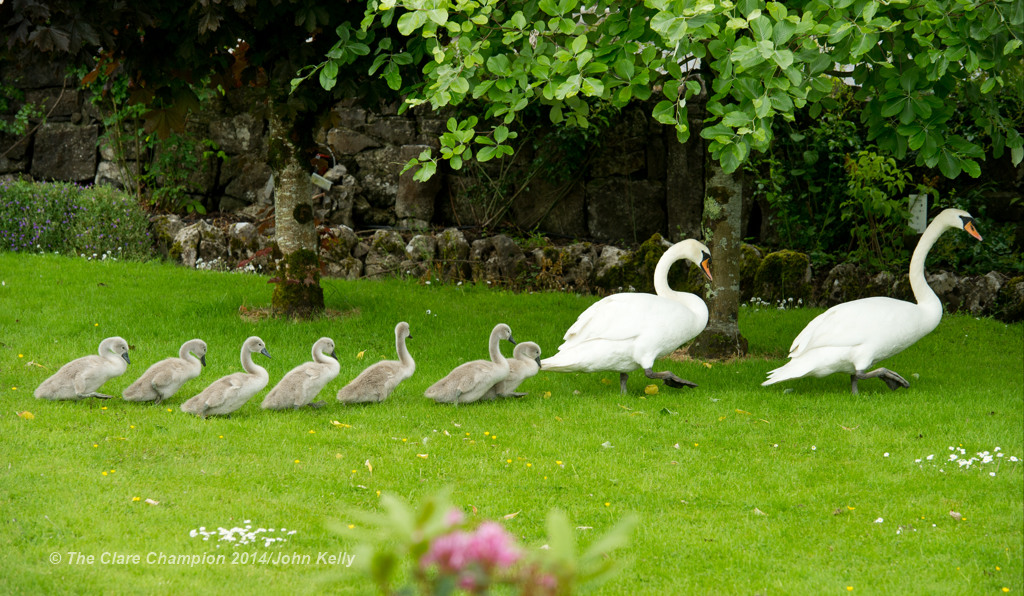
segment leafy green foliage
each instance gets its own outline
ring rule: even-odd
[[[24,93],[19,89],[8,84],[0,83],[0,114],[10,114],[10,120],[0,118],[0,132],[18,137],[28,133],[30,121],[40,121],[45,120],[45,114],[41,106],[31,103],[24,103]],[[12,110],[15,105],[19,106],[16,110]]]
[[[962,171],[977,177],[984,150],[974,139],[945,132],[957,109],[946,97],[957,91],[983,98],[1004,89],[1020,92],[1022,44],[1015,32],[1024,22],[1024,9],[1018,1],[998,0],[981,4],[947,1],[925,3],[864,1],[827,3],[816,0],[788,4],[756,1],[686,3],[657,0],[634,6],[610,1],[549,0],[495,4],[468,2],[451,5],[423,0],[375,0],[370,2],[361,29],[369,34],[396,21],[399,34],[408,37],[407,62],[422,64],[423,83],[406,87],[408,105],[455,106],[471,97],[487,102],[480,121],[489,130],[508,125],[532,102],[546,107],[551,121],[586,128],[593,102],[618,106],[655,97],[654,119],[675,128],[680,142],[689,138],[688,104],[706,88],[709,119],[700,133],[727,174],[770,145],[775,118],[792,119],[794,110],[808,106],[816,117],[843,76],[859,86],[870,141],[901,159],[909,150],[917,152],[917,162],[953,178]],[[1024,140],[994,103],[982,101],[971,112],[992,140],[991,154],[997,157],[1009,148],[1015,164],[1024,159]],[[464,119],[456,128],[475,133],[447,148],[440,158],[463,161],[477,130]],[[331,72],[322,73],[321,83],[330,86]]]
[[[152,256],[152,240],[149,235],[148,217],[134,200],[120,191],[105,186],[83,187],[66,183],[36,183],[21,181],[0,181],[0,250],[19,252],[55,252],[99,259],[109,258],[146,259]]]
[[[908,173],[899,168],[894,158],[881,156],[868,151],[862,151],[847,159],[847,199],[841,203],[842,214],[841,219],[850,231],[856,243],[856,247],[851,255],[855,261],[869,263],[876,267],[887,265],[898,265],[906,262],[910,252],[904,245],[903,239],[908,230],[907,224],[910,217],[909,202],[905,192],[910,177]]]
[[[191,180],[214,160],[226,160],[227,156],[209,139],[197,140],[188,132],[174,133],[169,126],[166,136],[147,131],[147,119],[154,111],[142,103],[131,103],[131,83],[129,78],[115,69],[104,67],[104,60],[100,59],[92,71],[82,79],[87,81],[86,87],[91,91],[90,100],[103,114],[103,132],[99,139],[100,145],[107,148],[112,154],[122,182],[139,200],[172,212],[205,214],[206,210]]]

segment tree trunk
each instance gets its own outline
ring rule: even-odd
[[[714,280],[709,298],[709,322],[707,328],[694,341],[687,352],[694,357],[720,359],[745,355],[749,344],[738,329],[738,316],[740,300],[740,260],[742,237],[742,221],[743,187],[741,173],[725,174],[717,161],[709,158],[708,170],[710,177],[707,182],[704,215],[705,230],[709,233],[712,256],[712,271]]]
[[[323,290],[320,286],[319,244],[314,219],[310,170],[302,163],[300,150],[295,140],[295,118],[280,104],[271,101],[269,111],[269,159],[275,181],[275,238],[278,249],[275,253],[276,271],[271,281],[275,283],[272,300],[274,314],[304,318],[322,312],[324,308]]]

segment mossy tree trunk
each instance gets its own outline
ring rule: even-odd
[[[709,178],[706,182],[704,216],[704,228],[710,235],[713,281],[709,301],[709,322],[707,328],[694,340],[689,349],[689,354],[697,357],[718,359],[746,355],[748,343],[738,329],[738,316],[740,301],[740,258],[742,238],[742,215],[743,193],[742,173],[726,174],[716,160],[710,159],[708,165]]]
[[[275,284],[272,300],[274,314],[304,318],[322,312],[324,308],[324,297],[320,282],[320,267],[318,239],[314,219],[310,170],[302,162],[297,132],[301,126],[285,104],[271,101],[268,112],[269,126],[269,161],[275,177],[275,238],[279,254],[275,253],[277,270],[272,280]]]

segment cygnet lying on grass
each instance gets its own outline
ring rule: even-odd
[[[120,337],[111,337],[103,340],[99,346],[99,355],[92,355],[79,358],[64,365],[53,375],[44,381],[34,392],[35,398],[53,400],[76,400],[92,397],[108,400],[111,396],[96,391],[109,379],[122,375],[130,362],[127,341]]]
[[[322,337],[313,344],[312,351],[313,361],[301,364],[287,373],[268,394],[262,403],[260,408],[273,410],[296,409],[306,406],[323,407],[324,401],[312,402],[326,385],[336,378],[340,371],[340,365],[335,354],[335,342],[330,338]]]
[[[402,381],[412,376],[415,371],[415,363],[406,346],[406,340],[412,336],[407,322],[401,322],[395,326],[395,342],[399,360],[395,361],[383,361],[375,363],[364,370],[354,379],[338,391],[337,396],[338,401],[345,403],[374,403],[384,401]]]
[[[230,414],[240,408],[252,397],[266,386],[269,380],[269,376],[266,370],[252,361],[252,353],[261,353],[269,358],[270,356],[263,341],[259,337],[251,336],[245,341],[241,349],[241,362],[245,372],[234,373],[218,379],[201,392],[181,405],[182,411],[194,414],[204,418],[208,416]]]
[[[541,367],[540,361],[541,349],[539,345],[533,342],[523,342],[516,345],[513,352],[513,358],[508,360],[510,369],[508,377],[503,381],[496,384],[485,393],[481,400],[491,400],[501,397],[521,397],[527,393],[515,392],[518,386],[527,378],[535,376],[539,371]]]
[[[493,329],[489,338],[489,351],[491,360],[477,360],[465,363],[457,367],[426,390],[424,395],[440,403],[471,403],[478,400],[496,384],[506,379],[509,375],[510,368],[508,360],[501,354],[499,342],[503,339],[515,344],[510,327],[505,324],[498,324]]]
[[[128,401],[153,401],[158,404],[176,393],[186,382],[199,376],[206,363],[205,358],[207,351],[207,344],[202,339],[193,339],[183,343],[179,350],[179,356],[165,359],[152,365],[131,385],[123,393],[123,398]]]

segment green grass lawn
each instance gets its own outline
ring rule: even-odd
[[[766,372],[779,365],[792,339],[819,310],[743,309],[739,325],[750,341],[751,357],[731,363],[663,360],[657,364],[699,384],[698,389],[643,391],[649,380],[635,373],[626,396],[619,395],[617,374],[540,374],[521,385],[525,398],[455,407],[436,405],[421,394],[459,362],[486,357],[488,331],[498,322],[509,323],[518,341],[535,340],[550,356],[564,331],[595,298],[562,293],[516,294],[472,285],[442,286],[406,281],[324,281],[326,302],[337,315],[311,322],[244,319],[238,310],[268,307],[270,290],[265,277],[193,271],[160,263],[118,263],[0,253],[0,567],[0,593],[193,593],[263,585],[268,593],[373,592],[357,566],[316,562],[320,554],[356,553],[355,539],[326,529],[329,519],[356,526],[354,510],[378,511],[381,491],[415,500],[450,485],[454,502],[476,519],[496,519],[531,548],[543,543],[545,514],[554,506],[567,511],[584,546],[631,511],[640,517],[629,547],[615,553],[629,565],[597,594],[996,594],[1024,591],[1024,325],[947,315],[933,333],[885,364],[911,381],[911,389],[891,393],[880,380],[861,381],[861,395],[851,396],[845,375],[760,387]],[[219,376],[240,370],[239,347],[252,334],[262,336],[273,359],[255,356],[274,382],[310,355],[311,344],[322,335],[335,339],[342,373],[321,395],[329,404],[320,410],[265,412],[258,408],[266,389],[230,418],[198,419],[180,412],[179,404]],[[158,406],[120,401],[45,402],[31,396],[35,387],[67,360],[95,352],[101,338],[122,335],[133,347],[128,372],[101,389],[117,396],[153,362],[175,354],[183,341],[197,336],[209,343],[208,367],[169,402]],[[417,372],[383,404],[345,407],[333,400],[337,389],[374,361],[394,358],[393,327],[408,320]],[[201,534],[248,524],[283,541],[240,545]],[[263,554],[312,555],[310,564],[278,565],[250,561]],[[222,555],[225,563],[168,564],[166,557]],[[960,467],[949,455],[967,459],[987,450],[993,461]],[[139,563],[112,561],[113,555],[141,558]]]

